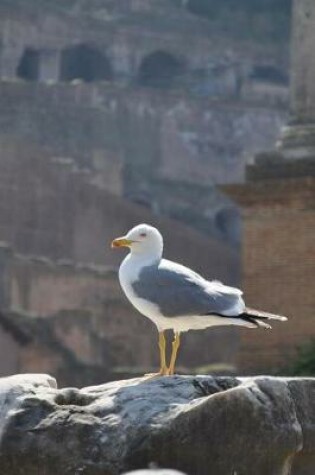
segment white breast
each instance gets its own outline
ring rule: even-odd
[[[155,323],[159,330],[162,330],[165,318],[161,314],[157,305],[149,302],[147,300],[137,297],[132,287],[132,283],[138,280],[139,274],[144,264],[140,259],[134,258],[129,254],[124,260],[121,265],[119,271],[119,280],[122,288],[127,298],[138,311],[145,316]]]

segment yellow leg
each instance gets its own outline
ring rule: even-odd
[[[148,378],[154,378],[160,376],[168,375],[169,373],[169,369],[167,368],[166,361],[166,341],[165,336],[163,331],[159,333],[159,338],[158,342],[160,353],[160,369],[158,373],[154,373],[146,374],[145,377]]]
[[[160,355],[160,369],[159,374],[164,375],[168,374],[168,369],[166,363],[166,341],[165,336],[163,331],[161,332],[159,332],[159,343]]]
[[[173,334],[175,335],[172,345],[172,352],[169,370],[169,375],[173,375],[174,373],[177,355],[180,344],[180,333],[175,332],[177,333]]]

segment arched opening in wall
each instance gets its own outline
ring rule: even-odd
[[[215,216],[215,224],[218,231],[226,238],[231,242],[235,244],[239,244],[241,237],[241,219],[240,214],[237,208],[231,207],[220,209]]]
[[[40,53],[36,50],[31,48],[26,48],[23,53],[17,68],[16,72],[17,76],[23,79],[30,81],[34,81],[38,80],[39,76]]]
[[[274,66],[268,65],[255,65],[252,70],[250,76],[251,79],[266,82],[272,83],[280,85],[287,85],[289,81],[288,76],[284,71]]]
[[[62,51],[61,58],[60,79],[64,81],[70,81],[76,79],[81,79],[84,81],[88,82],[100,80],[112,80],[112,71],[110,62],[107,57],[95,48],[84,44],[82,44],[67,48]]]
[[[151,87],[171,87],[175,82],[184,72],[184,64],[171,54],[163,51],[156,51],[143,59],[140,65],[138,76],[138,83],[141,85]]]

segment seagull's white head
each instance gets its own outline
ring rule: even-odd
[[[111,246],[113,248],[126,247],[130,248],[131,254],[135,254],[147,257],[152,257],[153,260],[162,258],[163,246],[163,239],[161,233],[155,228],[149,225],[145,224],[140,224],[131,229],[126,235],[115,239],[112,241]]]

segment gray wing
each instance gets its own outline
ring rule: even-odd
[[[157,305],[163,315],[168,317],[205,315],[210,314],[223,314],[234,306],[238,304],[242,292],[237,289],[230,288],[218,283],[212,283],[207,281],[197,274],[185,267],[166,260],[162,260],[159,265],[155,265],[146,267],[140,272],[138,280],[132,283],[133,290],[138,297],[145,299]]]

